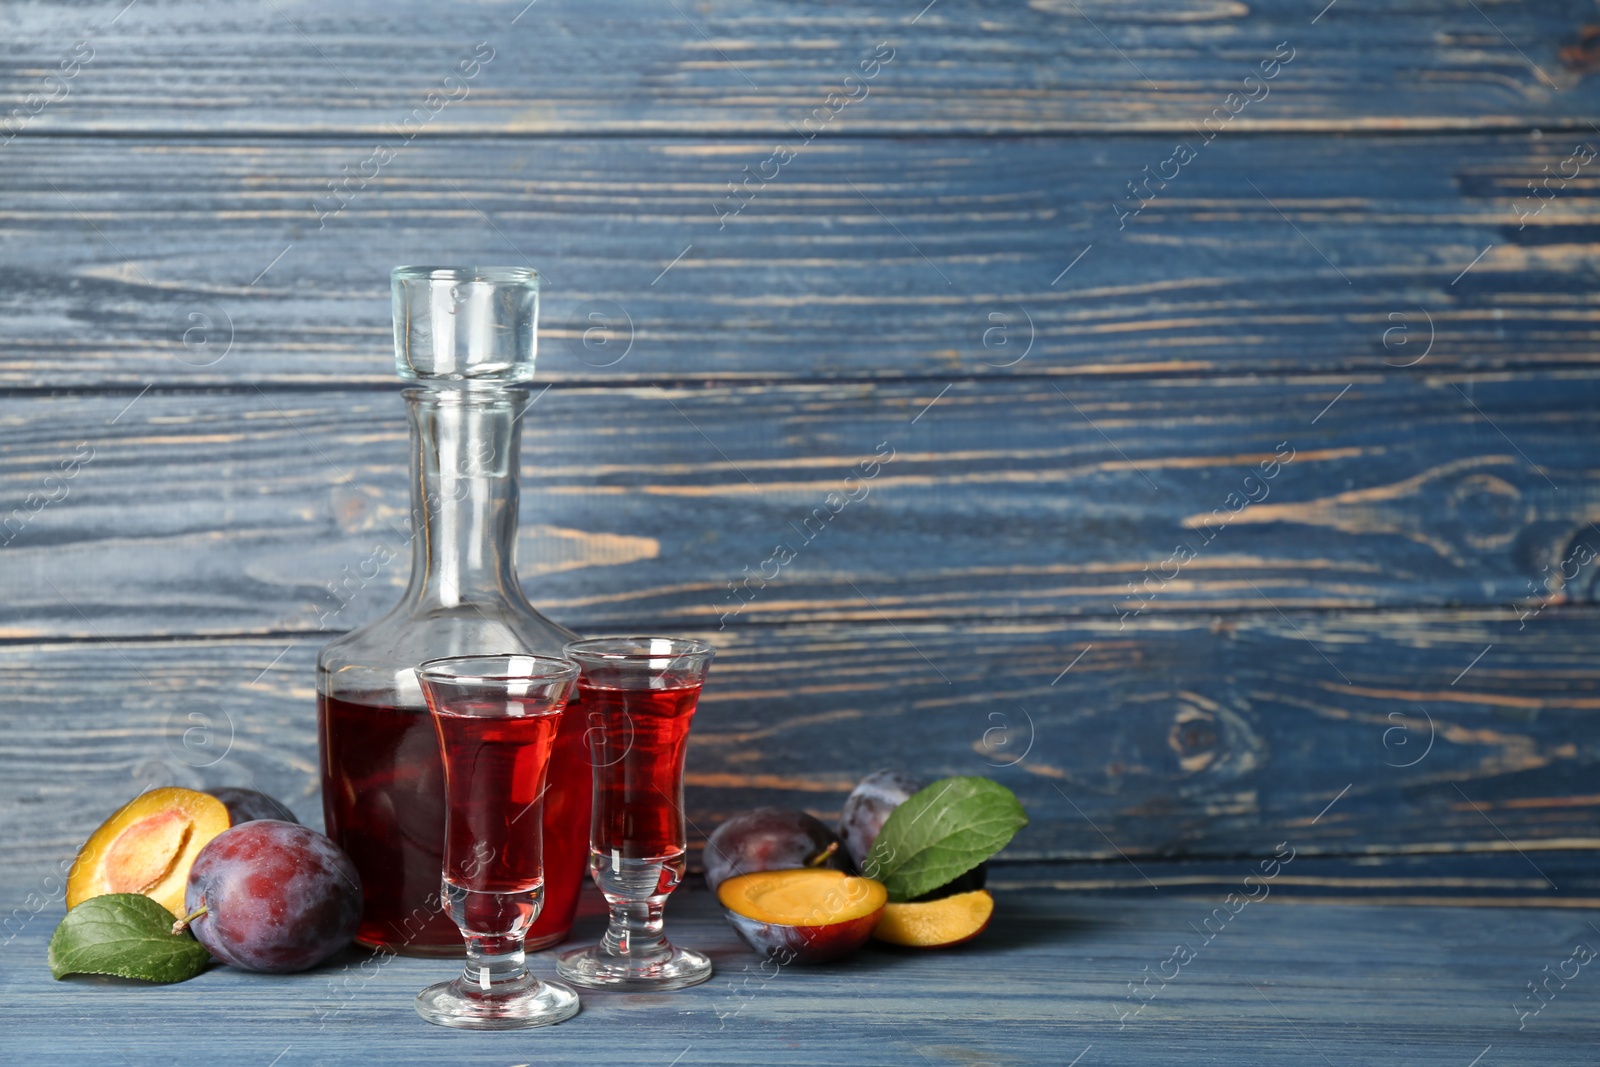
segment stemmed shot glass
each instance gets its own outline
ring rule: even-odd
[[[450,1027],[491,1030],[550,1025],[579,1012],[578,994],[565,984],[534,978],[525,965],[524,940],[543,903],[542,804],[551,749],[578,670],[570,661],[529,655],[460,656],[428,661],[417,670],[441,749],[447,810],[442,886],[445,909],[465,938],[467,959],[461,977],[426,988],[417,997],[416,1010],[426,1021]]]
[[[686,741],[713,649],[703,642],[657,637],[595,638],[569,643],[564,652],[581,670],[571,714],[584,714],[594,767],[589,870],[611,909],[608,929],[598,945],[565,953],[557,959],[557,972],[573,984],[606,989],[663,991],[695,985],[711,977],[713,964],[703,954],[671,945],[663,935],[663,906],[686,872],[686,838],[682,791]]]

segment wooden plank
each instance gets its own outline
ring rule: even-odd
[[[1014,788],[1033,819],[1005,855],[1015,860],[1133,862],[1115,875],[1142,884],[1146,859],[1266,857],[1284,840],[1306,856],[1489,853],[1501,884],[1477,895],[1595,898],[1592,879],[1568,882],[1572,859],[1543,873],[1539,856],[1598,850],[1595,748],[1582,742],[1600,705],[1592,652],[1600,616],[1590,609],[1552,610],[1522,631],[1491,613],[1323,612],[1141,620],[1119,630],[1114,621],[857,624],[705,631],[720,653],[692,738],[687,777],[691,831],[697,841],[731,813],[763,804],[797,805],[832,820],[856,780],[885,765],[929,775],[981,774]],[[319,813],[313,664],[320,637],[273,639],[11,645],[0,649],[8,683],[7,746],[0,754],[0,798],[12,844],[30,855],[66,859],[91,827],[145,784],[251,785],[277,795],[313,825]],[[1392,895],[1445,895],[1437,883],[1400,881]],[[1067,876],[1041,871],[1027,885],[1053,884]],[[1438,877],[1470,871],[1465,861]]]
[[[709,953],[718,971],[710,982],[666,997],[585,992],[581,1014],[552,1029],[494,1034],[432,1028],[414,1015],[411,1002],[422,987],[450,976],[451,962],[347,955],[312,973],[271,978],[219,966],[183,985],[156,987],[85,978],[52,983],[45,965],[45,942],[59,907],[26,926],[0,956],[0,974],[17,1009],[6,1038],[18,1061],[50,1065],[90,1062],[280,1063],[576,1063],[592,1061],[601,1047],[607,1063],[747,1065],[974,1064],[1061,1065],[1178,1063],[1222,1067],[1245,1063],[1402,1063],[1434,1067],[1464,1067],[1471,1062],[1577,1065],[1590,1062],[1600,1029],[1595,1020],[1593,974],[1570,961],[1579,942],[1593,954],[1598,939],[1579,915],[1561,910],[1247,906],[1231,916],[1218,900],[1088,900],[1061,893],[1017,892],[998,895],[996,917],[976,943],[958,950],[913,953],[869,946],[847,961],[830,966],[773,968],[742,947],[704,889],[684,887],[668,903],[668,928],[674,940]],[[591,940],[601,931],[593,908],[577,934]],[[551,952],[530,958],[536,974],[552,976]],[[1542,996],[1534,1000],[1526,985],[1558,973]],[[1192,950],[1181,968],[1169,963],[1179,943]]]
[[[19,108],[28,133],[63,131],[262,132],[361,131],[388,135],[410,116],[424,137],[440,133],[672,132],[784,134],[834,97],[828,131],[985,133],[1096,130],[1187,130],[1235,94],[1256,94],[1234,122],[1250,129],[1387,130],[1582,124],[1597,104],[1594,85],[1557,57],[1594,13],[1579,3],[1440,5],[1421,0],[1338,4],[1328,12],[1295,0],[1126,6],[1113,0],[1043,0],[1022,4],[827,3],[738,0],[675,7],[634,0],[527,7],[522,0],[476,5],[440,21],[437,7],[419,1],[261,4],[183,2],[161,4],[25,5],[7,39],[2,114]],[[1292,58],[1266,86],[1246,80],[1275,56]],[[878,55],[893,57],[868,80],[844,81]]]
[[[589,382],[1250,373],[1594,365],[1598,345],[1591,279],[1600,256],[1593,167],[1573,157],[1583,135],[1408,138],[1218,137],[1170,183],[1128,188],[1172,155],[1172,138],[1112,136],[1065,140],[835,139],[814,144],[769,184],[730,201],[727,184],[771,154],[769,142],[608,139],[415,143],[341,211],[326,186],[369,150],[364,141],[155,142],[136,139],[20,139],[0,151],[6,210],[0,254],[0,386],[34,388],[393,382],[388,270],[401,262],[533,262],[546,272],[541,372],[548,380]],[[1528,184],[1563,173],[1538,194]]]
[[[1557,907],[1578,910],[1600,908],[1600,868],[1593,850],[1540,850],[1528,853],[1467,851],[1330,856],[1297,852],[1291,871],[1283,871],[1271,883],[1270,898],[1279,903],[1322,903],[1422,907]],[[1059,892],[1120,898],[1191,896],[1217,899],[1238,890],[1245,875],[1259,866],[1258,859],[1234,857],[1180,861],[1142,859],[1136,864],[1119,857],[1108,861],[997,860],[990,862],[986,886],[996,892]]]
[[[583,629],[652,625],[734,626],[784,621],[1159,615],[1175,611],[1483,604],[1513,623],[1551,604],[1594,601],[1600,373],[1578,372],[1482,376],[1210,379],[1055,385],[1040,382],[548,390],[524,416],[523,574],[532,599],[562,621]],[[8,452],[0,461],[7,594],[0,636],[15,638],[339,631],[375,617],[397,600],[410,568],[403,403],[393,392],[249,392],[220,394],[162,393],[0,399]]]

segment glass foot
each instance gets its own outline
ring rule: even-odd
[[[462,978],[428,987],[416,997],[416,1012],[427,1022],[454,1028],[488,1030],[512,1029],[552,1025],[572,1017],[579,1012],[579,998],[574,990],[559,982],[541,981],[530,974],[521,979],[494,983],[490,993]]]
[[[712,964],[708,957],[695,951],[672,946],[669,954],[643,960],[606,953],[599,944],[589,948],[570,951],[560,956],[555,964],[559,975],[574,984],[590,988],[641,991],[664,991],[685,988],[704,982],[712,976]]]

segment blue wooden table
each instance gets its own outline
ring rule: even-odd
[[[577,1018],[544,1030],[481,1035],[432,1027],[416,1016],[410,1003],[422,987],[451,975],[449,962],[345,955],[314,973],[266,978],[218,968],[177,987],[137,988],[110,978],[53,983],[42,959],[49,922],[30,924],[0,953],[0,975],[16,1016],[6,1030],[6,1062],[166,1064],[175,1062],[304,1065],[341,1062],[539,1064],[1048,1065],[1378,1063],[1455,1067],[1477,1064],[1590,1064],[1600,1035],[1600,975],[1573,961],[1575,946],[1600,947],[1588,913],[1568,909],[1249,905],[1234,914],[1201,899],[1106,899],[1006,889],[1001,881],[995,924],[972,947],[940,953],[870,948],[842,963],[807,968],[764,964],[739,941],[702,888],[686,889],[667,912],[673,939],[709,952],[718,971],[709,983],[670,995],[586,994]],[[588,908],[577,935],[596,938],[604,927],[597,908]],[[1560,971],[1575,977],[1552,980],[1537,1000],[1525,987]],[[535,971],[553,977],[552,952],[533,961]],[[1173,953],[1180,944],[1193,952],[1180,966]]]
[[[113,0],[14,5],[0,44],[0,877],[4,988],[23,1008],[0,1034],[0,1060],[282,1064],[379,1060],[934,1063],[1593,1063],[1596,978],[1570,962],[1599,905],[1600,383],[1594,298],[1600,251],[1597,13],[1582,2],[927,0],[615,0],[482,3]],[[720,650],[688,755],[695,844],[727,815],[758,804],[791,804],[832,820],[855,780],[882,766],[995,777],[1016,791],[1033,818],[996,867],[998,919],[971,949],[781,972],[745,1001],[721,983],[657,1001],[596,996],[576,1022],[549,1034],[486,1037],[430,1031],[408,1005],[440,965],[394,961],[321,1018],[344,966],[287,980],[215,972],[171,989],[47,980],[42,947],[62,908],[52,878],[103,817],[147,784],[261,787],[318,826],[313,667],[321,644],[381,614],[404,587],[406,562],[349,578],[406,535],[405,425],[390,355],[389,268],[428,262],[535,264],[545,277],[538,383],[524,422],[521,576],[537,606],[578,631],[652,630],[706,637]],[[1287,841],[1296,863],[1131,1020],[1117,1015],[1262,858]],[[674,904],[674,924],[739,981],[752,964],[696,889]],[[868,493],[835,511],[828,496],[875,457]],[[781,544],[794,553],[775,577],[753,580]]]

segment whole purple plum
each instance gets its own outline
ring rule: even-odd
[[[770,807],[763,807],[741,813],[727,820],[711,834],[704,851],[707,884],[714,892],[726,878],[744,874],[811,867],[847,870],[849,865],[837,837],[826,825],[803,811]]]
[[[868,775],[857,784],[843,804],[840,820],[840,837],[857,869],[861,869],[877,837],[892,811],[927,784],[919,779],[903,772],[892,770],[881,770]]]
[[[207,791],[210,795],[221,801],[228,808],[232,826],[250,821],[270,819],[293,823],[299,822],[292,812],[279,801],[259,791],[237,787],[225,787]]]
[[[889,816],[897,807],[923,788],[926,783],[911,775],[896,770],[880,770],[865,777],[850,793],[841,810],[840,837],[857,869],[871,877],[878,873],[865,871],[866,858]],[[917,903],[984,888],[988,865],[981,863],[951,881],[915,899]]]
[[[276,973],[301,971],[317,965],[352,941],[361,918],[362,898],[359,875],[351,860],[325,835],[300,825],[277,820],[253,820],[230,828],[211,840],[197,855],[187,883],[185,909],[193,935],[219,960],[246,970]]]

